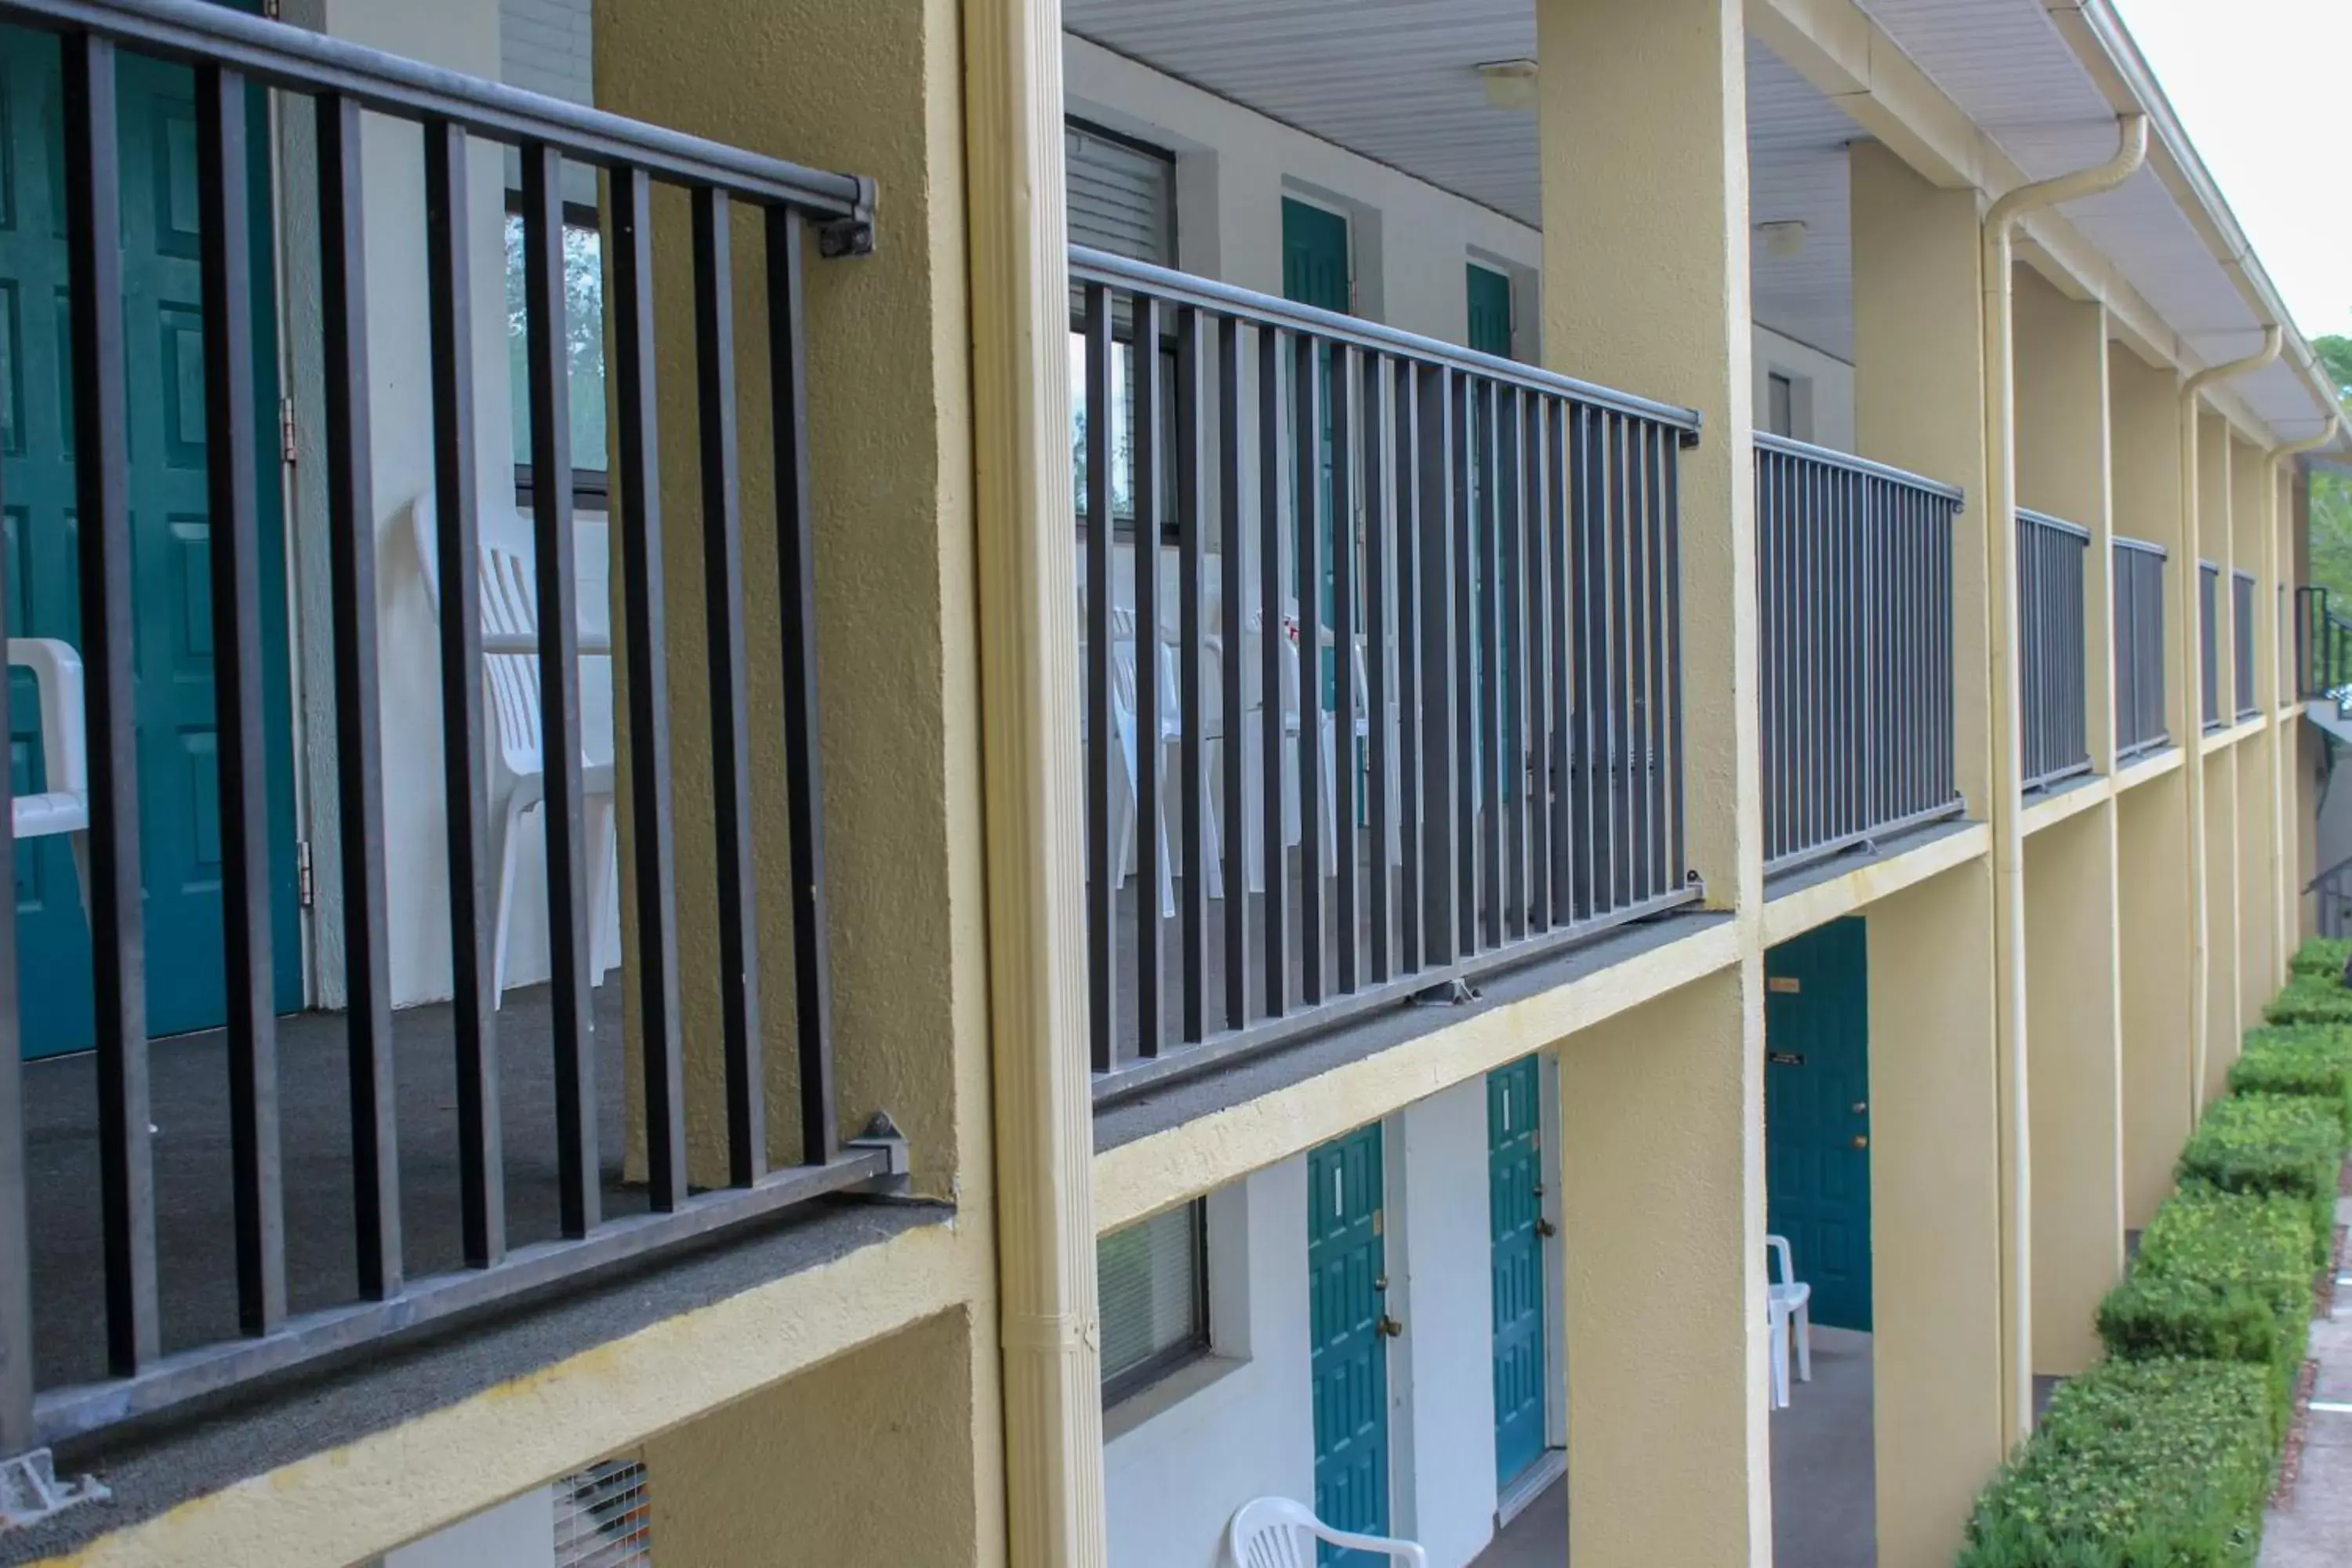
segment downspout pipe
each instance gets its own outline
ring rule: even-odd
[[[2285,627],[2282,625],[2269,640],[2273,663],[2272,699],[2264,717],[2272,798],[2270,859],[2273,981],[2280,980],[2300,927],[2297,912],[2303,879],[2289,856],[2292,810],[2299,793],[2291,787],[2300,720],[2280,717],[2290,702],[2300,702],[2292,661],[2281,654]],[[2284,519],[2279,515],[2280,480],[2288,463],[2336,439],[2344,427],[2341,415],[2331,415],[2314,437],[2272,447],[2265,488],[2267,523],[2263,539],[2268,573],[2281,616],[2292,626],[2293,608],[2285,590],[2294,588],[2292,557],[2283,552]]]
[[[2281,326],[2264,325],[2263,346],[2252,355],[2206,367],[2188,376],[2181,385],[2179,439],[2181,568],[2174,576],[2175,604],[2182,630],[2179,677],[2184,713],[2190,945],[2189,1075],[2184,1134],[2201,1120],[2210,1054],[2209,1016],[2211,1002],[2202,717],[2195,697],[2202,683],[2200,574],[2205,547],[2201,532],[2200,426],[2203,395],[2208,388],[2269,366],[2279,357],[2284,337]]]
[[[2000,1190],[2000,1314],[2002,1353],[2001,1415],[2005,1436],[2013,1440],[2029,1433],[2033,1414],[2030,1328],[2031,1185],[2028,1139],[2021,745],[2019,673],[2012,268],[2014,227],[2027,214],[2113,189],[2143,167],[2149,138],[2146,115],[2119,116],[2117,152],[2105,163],[2009,191],[1992,203],[1984,218],[1981,269],[1987,470],[1983,514],[1991,665],[1990,784],[1985,813],[1992,837],[1995,1007],[1993,1038],[1999,1114],[1997,1151]]]

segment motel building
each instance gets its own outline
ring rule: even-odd
[[[0,1563],[314,1568],[718,1568],[779,1563],[1213,1568],[1244,1503],[1286,1497],[1340,1530],[1418,1542],[1433,1567],[1948,1564],[1976,1493],[2096,1346],[2092,1316],[2305,931],[2326,737],[2305,706],[2306,463],[2350,453],[2331,386],[2108,0],[0,0],[0,490],[17,893],[0,980]]]

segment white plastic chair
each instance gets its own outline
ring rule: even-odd
[[[1234,1514],[1227,1533],[1227,1548],[1234,1568],[1315,1568],[1318,1542],[1352,1550],[1381,1553],[1410,1568],[1427,1568],[1424,1549],[1412,1542],[1339,1531],[1321,1522],[1306,1506],[1286,1498],[1263,1497],[1246,1503]]]
[[[1786,1408],[1790,1404],[1790,1343],[1795,1341],[1799,1380],[1811,1381],[1810,1352],[1810,1285],[1794,1279],[1790,1246],[1784,1237],[1768,1235],[1768,1320],[1772,1339],[1772,1394],[1775,1408]],[[1771,1257],[1777,1255],[1780,1282],[1771,1280]]]
[[[17,840],[70,834],[70,847],[88,919],[88,832],[89,825],[82,666],[71,646],[54,638],[10,638],[7,645],[7,665],[30,671],[36,685],[47,790],[13,798],[13,832]]]
[[[545,793],[535,580],[530,562],[512,550],[485,542],[478,546],[485,685],[494,732],[487,745],[488,857],[498,870],[494,907],[494,994],[502,1005],[508,964],[511,897],[516,868],[515,827],[522,816],[542,805]],[[582,775],[589,894],[590,983],[602,983],[610,957],[599,952],[603,911],[616,872],[614,766],[583,758]],[[415,500],[411,511],[426,593],[436,617],[440,609],[434,500],[429,490]],[[610,658],[609,641],[583,637],[582,658]]]

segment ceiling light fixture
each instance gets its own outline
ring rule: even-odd
[[[1764,254],[1769,258],[1779,260],[1793,259],[1801,255],[1807,243],[1808,226],[1803,220],[1778,220],[1755,225],[1755,233]]]
[[[1484,80],[1486,96],[1491,107],[1507,110],[1530,110],[1537,107],[1538,62],[1530,57],[1479,63],[1475,68]]]

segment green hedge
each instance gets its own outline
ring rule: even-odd
[[[2304,943],[2290,960],[2290,972],[2296,975],[2320,975],[2341,980],[2348,962],[2352,962],[2352,939],[2315,938]]]
[[[2338,979],[2325,975],[2298,973],[2264,1009],[2265,1020],[2275,1025],[2302,1024],[2352,1025],[2352,991],[2344,987]]]
[[[2176,1173],[2185,1187],[2200,1183],[2233,1193],[2285,1194],[2302,1200],[2310,1217],[2306,1233],[2313,1269],[2326,1263],[2332,1252],[2338,1181],[2345,1151],[2345,1123],[2336,1104],[2299,1095],[2246,1094],[2229,1097],[2212,1106],[2179,1156]]]
[[[2261,1370],[2236,1363],[2192,1360],[2110,1361],[2062,1385],[2036,1431],[1980,1497],[1968,1526],[1958,1568],[2245,1568],[2255,1561],[2276,1446],[2270,1400]]]
[[[2228,1082],[2233,1094],[2296,1095],[2326,1100],[2340,1110],[2347,1134],[2352,1134],[2352,1028],[2321,1025],[2293,1025],[2260,1027],[2246,1034],[2242,1058],[2231,1067]]]
[[[2306,1350],[2312,1310],[2313,1247],[2308,1205],[2294,1194],[2229,1192],[2200,1184],[2184,1188],[2165,1201],[2146,1230],[2128,1279],[2110,1291],[2098,1310],[2098,1331],[2112,1357],[2126,1360],[2186,1357],[2257,1363],[2268,1369],[2273,1414],[2283,1436],[2295,1374]]]

